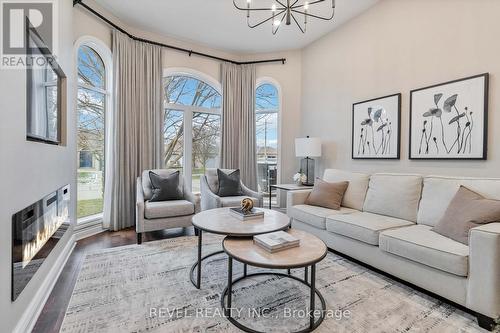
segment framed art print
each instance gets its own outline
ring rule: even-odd
[[[487,122],[488,100],[488,81],[489,77],[487,73],[410,91],[410,128],[409,159],[466,159],[485,160],[487,156]]]
[[[399,93],[353,104],[352,117],[352,159],[400,159],[400,128],[401,106],[401,94]]]

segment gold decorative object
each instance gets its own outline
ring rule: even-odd
[[[254,207],[253,200],[249,198],[244,198],[241,202],[241,207],[242,211],[246,213],[250,212],[253,208]]]

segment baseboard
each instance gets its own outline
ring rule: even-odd
[[[97,224],[92,224],[86,227],[80,227],[74,230],[73,237],[74,235],[74,240],[77,241],[97,234],[105,231],[108,230],[102,227],[102,223],[95,223]]]
[[[43,308],[62,271],[76,244],[74,236],[72,234],[69,240],[46,277],[45,278],[15,327],[12,333],[26,333],[32,331]]]

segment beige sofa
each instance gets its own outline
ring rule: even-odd
[[[500,223],[493,223],[471,229],[468,246],[436,233],[431,230],[441,217],[461,184],[489,198],[500,200],[500,179],[428,176],[401,174],[365,174],[329,169],[324,172],[324,179],[331,182],[349,180],[349,185],[339,211],[303,204],[310,190],[289,192],[287,198],[287,213],[292,219],[292,226],[312,233],[324,240],[328,247],[463,306],[475,313],[481,327],[488,328],[500,314]]]

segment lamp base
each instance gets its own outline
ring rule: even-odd
[[[313,186],[314,184],[315,177],[314,173],[315,167],[315,163],[314,159],[307,157],[301,160],[301,170],[306,176],[306,181],[301,183],[303,184],[301,185],[309,186]]]

